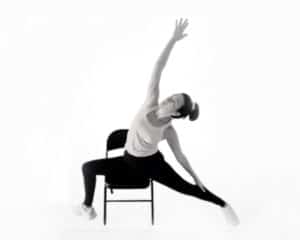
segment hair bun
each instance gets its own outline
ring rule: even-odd
[[[197,119],[198,119],[199,113],[199,105],[195,102],[194,101],[193,107],[189,115],[189,120],[194,121]]]

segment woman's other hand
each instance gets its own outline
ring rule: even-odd
[[[194,180],[195,180],[196,185],[198,185],[201,189],[204,193],[206,191],[204,186],[200,180],[199,180],[197,176]]]
[[[186,18],[183,23],[182,20],[182,18],[180,18],[179,23],[176,19],[176,24],[174,32],[172,38],[176,41],[178,41],[182,39],[187,36],[187,34],[183,34],[183,33],[185,29],[188,25],[188,21]]]

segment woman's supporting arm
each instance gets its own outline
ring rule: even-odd
[[[182,166],[192,177],[197,185],[204,191],[205,191],[205,188],[203,184],[200,180],[199,178],[192,168],[189,162],[184,154],[183,154],[178,158],[177,159],[178,161]]]
[[[183,153],[179,142],[178,135],[175,128],[172,125],[165,129],[164,133],[164,137],[169,145],[174,154],[174,155],[177,160],[182,166],[192,177],[197,185],[204,191],[205,191],[204,187],[202,183],[192,168],[184,153]]]

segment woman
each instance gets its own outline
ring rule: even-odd
[[[231,224],[236,225],[239,223],[238,218],[229,204],[208,190],[202,183],[192,168],[180,147],[177,134],[172,124],[172,120],[189,116],[189,120],[194,121],[199,117],[199,107],[197,103],[193,102],[190,96],[185,93],[180,93],[172,95],[158,105],[159,91],[159,83],[162,71],[166,63],[174,44],[188,35],[183,33],[189,21],[180,19],[176,24],[174,32],[155,65],[152,75],[146,98],[143,104],[133,120],[127,135],[123,160],[129,168],[137,173],[148,177],[170,188],[182,193],[210,202],[219,206],[222,210],[226,218]],[[95,189],[96,175],[105,175],[114,169],[116,171],[116,167],[121,165],[120,161],[98,159],[86,162],[82,166],[85,190],[85,199],[82,204],[77,207],[77,211],[79,215],[83,215],[91,219],[95,218],[97,214],[92,206],[93,197]],[[166,139],[176,158],[183,167],[192,177],[196,184],[192,184],[186,181],[179,175],[174,170],[164,159],[164,157],[158,149],[158,142]]]

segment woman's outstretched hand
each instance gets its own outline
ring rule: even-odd
[[[182,39],[187,36],[187,34],[183,34],[183,33],[185,29],[188,25],[188,21],[186,18],[183,23],[182,20],[182,18],[180,18],[179,23],[176,19],[176,24],[174,32],[172,38],[176,41],[178,41]]]
[[[205,192],[206,191],[204,186],[201,181],[200,181],[198,177],[196,177],[194,178],[196,185],[198,185],[200,187],[203,192]]]

